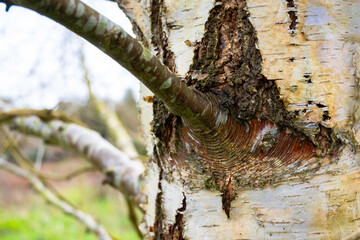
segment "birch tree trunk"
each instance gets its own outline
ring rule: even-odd
[[[143,205],[146,213],[141,226],[147,239],[340,239],[358,230],[360,226],[360,198],[359,155],[357,151],[360,139],[358,102],[359,98],[360,4],[359,0],[223,0],[200,0],[194,1],[180,0],[118,0],[119,5],[131,20],[138,38],[189,86],[216,98],[223,110],[229,112],[238,127],[207,132],[191,129],[178,117],[168,112],[163,103],[143,87],[141,104],[143,129],[147,136],[148,152],[151,157],[146,175],[146,184],[143,189],[147,197],[147,203]]]

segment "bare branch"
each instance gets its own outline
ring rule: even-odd
[[[94,96],[90,99],[100,120],[106,127],[106,131],[109,135],[110,141],[132,159],[138,159],[139,155],[134,145],[130,136],[116,114],[116,112],[111,110],[104,102],[100,101]]]
[[[78,0],[11,0],[13,4],[29,8],[58,22],[87,40],[111,57],[128,70],[143,83],[158,97],[163,101],[171,112],[183,118],[187,123],[196,128],[201,128],[205,126],[212,128],[224,122],[224,113],[221,112],[216,101],[197,91],[188,87],[156,57],[140,43],[129,35],[121,28],[97,12]]]
[[[93,106],[99,118],[106,128],[106,131],[111,140],[115,145],[132,159],[138,159],[139,155],[134,145],[130,136],[116,114],[115,111],[111,111],[107,105],[101,101],[96,98],[92,91],[91,87],[91,83],[88,75],[88,71],[85,62],[83,49],[82,48],[80,57],[81,59],[82,66],[84,73],[84,78],[86,82],[88,89],[90,102]],[[126,196],[125,196],[129,212],[129,218],[135,230],[141,239],[142,235],[138,227],[138,221],[136,216],[133,202]]]
[[[103,226],[98,223],[94,220],[92,216],[77,209],[67,203],[59,198],[48,189],[45,186],[36,176],[26,170],[22,169],[0,157],[0,167],[13,173],[29,180],[32,185],[35,189],[37,191],[45,198],[51,203],[59,208],[67,214],[71,215],[77,219],[82,223],[91,231],[98,236],[99,239],[104,240],[111,240],[113,239]]]
[[[84,155],[107,176],[106,181],[115,187],[123,191],[125,195],[139,203],[144,201],[144,197],[141,193],[139,179],[144,170],[143,165],[139,162],[130,160],[127,155],[123,153],[104,139],[97,133],[89,129],[74,124],[62,122],[58,120],[53,120],[48,122],[44,122],[39,118],[35,116],[30,117],[21,117],[15,118],[10,122],[10,126],[16,130],[43,138],[46,142],[63,145],[71,148]]]
[[[112,143],[126,154],[133,159],[138,159],[139,155],[136,149],[130,136],[122,123],[119,119],[115,111],[113,111],[103,102],[97,99],[97,98],[93,93],[91,87],[91,83],[88,75],[88,71],[85,62],[83,50],[81,50],[80,58],[82,66],[84,73],[84,78],[86,82],[88,89],[90,102],[94,108],[96,113],[98,117],[101,121],[101,123],[105,125],[106,131]]]

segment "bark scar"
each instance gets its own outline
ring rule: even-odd
[[[225,187],[221,196],[222,196],[222,206],[228,218],[230,219],[231,204],[232,202],[236,197],[236,193],[234,189],[233,181],[234,181],[232,177],[230,176],[229,175],[228,181]]]

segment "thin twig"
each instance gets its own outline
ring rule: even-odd
[[[125,197],[127,204],[129,212],[129,219],[133,227],[137,233],[142,240],[143,236],[139,228],[139,224],[137,216],[135,210],[134,204],[129,198]]]
[[[27,179],[38,192],[51,203],[59,208],[66,213],[74,217],[82,223],[91,231],[98,236],[99,240],[111,240],[113,239],[104,227],[95,221],[92,216],[77,209],[67,203],[59,198],[54,194],[34,175],[30,172],[23,169],[5,160],[4,158],[0,157],[0,167],[22,177]]]
[[[33,109],[23,108],[25,109],[13,109],[9,111],[1,112],[0,113],[0,122],[3,122],[8,121],[16,117],[23,116],[23,117],[32,116],[37,116],[44,121],[48,121],[57,119],[68,123],[74,123],[83,126],[85,126],[85,124],[81,122],[71,118],[65,114],[61,112],[52,110],[50,109],[43,109],[39,110]]]
[[[98,169],[92,166],[87,166],[73,171],[65,175],[61,176],[56,176],[51,174],[45,173],[37,173],[41,176],[47,179],[55,181],[62,181],[69,180],[82,174],[85,173],[93,171],[98,171]]]

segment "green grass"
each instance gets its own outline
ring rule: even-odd
[[[65,214],[53,206],[48,204],[43,200],[35,196],[25,200],[22,206],[10,206],[7,208],[0,208],[0,240],[95,240],[98,239],[94,234],[86,230],[84,226],[72,217]],[[64,195],[83,210],[93,216],[114,235],[120,239],[131,239],[135,240],[139,239],[134,231],[127,217],[127,208],[123,201],[119,199],[117,194],[113,191],[108,191],[102,193],[91,188],[77,187],[64,190]]]

